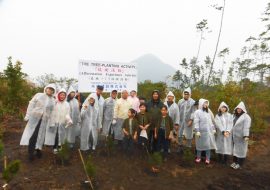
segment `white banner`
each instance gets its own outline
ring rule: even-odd
[[[79,71],[78,84],[79,82],[78,88],[79,92],[95,92],[98,84],[104,86],[104,92],[110,92],[113,90],[117,90],[120,92],[123,90],[129,90],[127,91],[136,90],[137,92],[137,69],[135,63],[122,63],[106,62],[87,60],[79,60]]]

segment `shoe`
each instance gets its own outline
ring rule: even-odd
[[[237,164],[232,168],[236,170],[241,169],[241,166],[238,164]]]
[[[42,157],[42,153],[41,150],[37,149],[36,150],[36,154],[37,158],[41,159],[40,158]]]
[[[56,149],[53,149],[53,153],[56,154],[58,154],[58,149],[54,148]]]
[[[229,166],[232,168],[234,168],[236,164],[237,163],[233,163]]]
[[[205,162],[205,164],[208,164],[206,165],[210,164],[210,160],[208,159],[206,159]]]
[[[96,148],[94,145],[92,148],[93,151],[97,149]]]
[[[201,161],[201,158],[196,158],[195,162],[198,163],[202,162]]]

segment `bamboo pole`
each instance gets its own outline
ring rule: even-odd
[[[84,169],[87,179],[89,182],[92,190],[94,190],[94,188],[91,180],[88,174],[87,173],[87,172],[84,160],[80,149],[78,149],[79,154],[83,165]]]
[[[4,156],[4,170],[6,170],[7,166],[7,156]],[[4,190],[7,190],[7,186],[8,186],[7,182],[2,186]]]

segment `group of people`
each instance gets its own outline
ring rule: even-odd
[[[28,145],[29,160],[33,160],[35,156],[41,158],[43,145],[53,146],[53,152],[57,154],[62,145],[66,142],[69,144],[70,148],[74,147],[76,137],[80,138],[80,150],[85,151],[92,149],[94,151],[97,147],[99,135],[110,136],[114,139],[114,143],[118,145],[124,151],[130,155],[134,152],[134,147],[145,147],[149,153],[158,151],[163,153],[164,160],[171,151],[171,145],[174,141],[178,146],[180,151],[184,146],[191,148],[194,138],[195,142],[196,155],[195,162],[200,163],[202,159],[202,153],[205,153],[205,163],[210,165],[211,154],[211,150],[215,150],[218,155],[221,162],[227,164],[230,156],[233,156],[233,162],[230,166],[235,169],[241,168],[247,155],[251,119],[247,112],[244,103],[240,102],[238,106],[234,109],[232,115],[229,111],[229,106],[224,102],[221,103],[215,117],[209,106],[209,101],[204,99],[194,101],[191,97],[191,88],[184,89],[183,96],[176,104],[174,94],[170,91],[167,95],[165,101],[162,102],[159,91],[153,90],[151,99],[147,101],[143,98],[138,98],[137,94],[134,90],[129,93],[126,89],[121,92],[121,98],[117,98],[118,94],[117,90],[113,90],[108,98],[104,99],[102,95],[103,91],[103,86],[98,85],[95,93],[91,93],[82,103],[74,88],[70,87],[68,91],[61,89],[56,95],[56,89],[54,83],[46,86],[43,93],[37,93],[30,102],[26,113],[25,120],[27,124],[23,133],[20,145]]]

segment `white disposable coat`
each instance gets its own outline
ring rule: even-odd
[[[227,112],[223,113],[220,115],[217,114],[215,118],[215,123],[217,131],[216,139],[216,143],[217,147],[216,153],[230,155],[232,154],[232,137],[231,133],[233,122],[233,118],[231,114],[229,113],[229,109],[228,105],[224,102],[222,102],[219,107],[218,110],[219,112],[222,107],[226,107],[227,108]],[[228,132],[230,133],[228,137],[225,137],[224,134],[221,133]]]
[[[175,103],[175,99],[174,97],[173,104],[170,106],[169,107],[167,102],[168,100],[168,96],[171,96],[175,97],[173,93],[170,91],[167,96],[165,100],[164,105],[166,105],[168,108],[169,115],[172,119],[175,126],[176,124],[179,125],[180,117],[179,109],[178,105]]]
[[[90,144],[89,140],[91,134],[92,135],[93,141],[93,146],[95,146],[97,145],[98,137],[98,128],[99,130],[98,124],[98,120],[99,110],[94,106],[88,105],[87,108],[83,107],[81,111],[82,126],[81,129],[81,136],[80,149],[84,151],[85,151],[90,149]],[[91,97],[90,95],[89,99]],[[94,96],[93,97],[94,99]]]
[[[29,145],[29,140],[33,134],[41,118],[42,120],[39,130],[36,145],[36,149],[40,149],[41,150],[44,143],[45,133],[46,133],[46,129],[50,122],[49,121],[51,117],[54,108],[55,102],[55,100],[53,96],[49,96],[45,93],[47,88],[52,88],[55,92],[56,90],[55,85],[53,84],[48,84],[44,89],[44,93],[37,93],[30,101],[27,109],[26,118],[28,118],[28,121],[23,133],[20,143],[20,145]]]
[[[57,96],[56,105],[55,105],[52,116],[51,120],[50,125],[47,126],[45,141],[45,145],[54,145],[57,132],[58,130],[58,146],[63,145],[66,139],[66,127],[72,127],[67,125],[72,123],[72,121],[70,117],[70,107],[66,100],[62,101],[58,100],[58,94]],[[66,93],[65,89],[61,89],[58,93],[59,94],[63,92]]]
[[[238,119],[235,124],[234,124],[232,129],[233,143],[233,155],[239,158],[245,158],[247,154],[248,148],[248,142],[244,140],[244,137],[249,136],[250,129],[251,125],[251,119],[247,112],[246,108],[243,102],[240,102],[238,106],[236,107],[234,111],[238,108],[242,109],[244,112]],[[234,117],[235,119],[235,114]]]
[[[178,102],[180,120],[179,123],[180,127],[181,127],[179,131],[179,136],[180,136],[184,135],[186,139],[192,139],[193,137],[193,130],[194,128],[192,124],[192,126],[188,126],[188,121],[192,119],[194,111],[195,111],[194,105],[195,101],[191,98],[190,97],[187,101],[183,98]],[[188,88],[183,91],[183,96],[184,98],[184,92],[189,92],[189,93],[191,97],[191,90],[192,89]]]
[[[73,123],[71,127],[66,128],[66,138],[69,143],[75,143],[75,137],[79,135],[80,135],[80,124],[81,120],[80,115],[80,108],[78,100],[75,97],[68,102],[70,106],[70,116],[72,120],[72,124]],[[76,93],[76,92],[72,86],[71,86],[68,91],[67,96],[69,96],[72,92]]]
[[[216,149],[216,146],[214,132],[215,129],[211,118],[211,114],[209,112],[203,111],[203,104],[209,100],[201,99],[199,101],[199,108],[194,114],[194,124],[195,130],[196,132],[200,132],[200,137],[196,137],[196,149],[200,151],[215,149]]]

